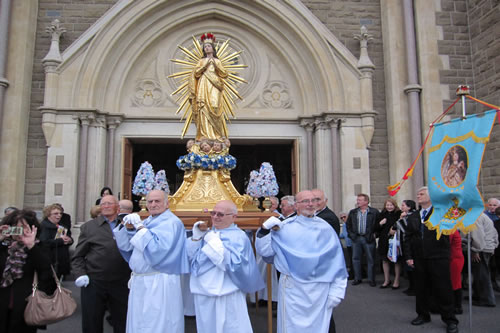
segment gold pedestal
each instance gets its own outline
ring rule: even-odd
[[[209,170],[195,169],[186,171],[185,170],[184,181],[178,190],[174,195],[169,197],[170,209],[173,211],[209,211],[214,207],[216,203],[222,200],[229,200],[235,203],[239,211],[247,211],[254,212],[258,210],[253,203],[253,198],[247,195],[240,195],[231,182],[230,172],[224,169],[216,170]]]

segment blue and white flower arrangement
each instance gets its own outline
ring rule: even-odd
[[[255,170],[251,171],[250,175],[250,179],[247,188],[246,193],[252,197],[256,198],[263,197],[276,196],[279,191],[279,187],[277,183],[276,177],[271,164],[267,162],[262,162],[259,172]]]
[[[155,178],[155,185],[154,189],[156,190],[160,190],[165,192],[168,194],[170,193],[165,170],[161,170],[157,172]]]
[[[184,171],[194,169],[213,170],[217,170],[222,169],[231,170],[236,167],[236,160],[233,156],[229,155],[216,155],[212,156],[206,155],[199,155],[193,152],[188,153],[190,154],[184,155],[179,157],[176,163],[178,168]]]
[[[133,184],[132,193],[139,196],[144,196],[148,194],[148,193],[155,188],[155,176],[152,165],[147,161],[142,163],[137,173]]]

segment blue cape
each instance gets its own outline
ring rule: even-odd
[[[275,252],[274,261],[277,270],[284,274],[290,275],[296,280],[306,283],[311,282],[324,282],[331,283],[337,278],[346,278],[347,274],[342,247],[337,235],[333,228],[324,220],[316,216],[309,218],[302,216],[296,216],[291,218],[277,231],[272,231],[272,247]]]
[[[215,229],[213,230],[220,232],[220,237],[225,249],[224,261],[225,265],[225,271],[228,275],[233,283],[241,290],[246,293],[251,293],[263,289],[265,285],[256,264],[255,258],[251,244],[247,236],[243,231],[233,224],[229,227],[221,230]],[[202,274],[215,267],[213,263],[201,250],[206,243],[202,239],[200,246],[195,253],[191,266],[191,274],[197,276]]]

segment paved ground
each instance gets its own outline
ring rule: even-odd
[[[349,281],[346,298],[335,311],[335,319],[338,333],[362,333],[366,332],[373,333],[418,333],[424,333],[445,332],[445,326],[438,315],[433,315],[430,323],[416,327],[409,323],[416,315],[414,311],[415,307],[415,299],[402,293],[407,284],[404,279],[400,290],[373,288],[366,283],[356,286],[351,286]],[[472,307],[473,313],[473,333],[487,333],[500,332],[499,318],[500,312],[500,294],[497,292],[497,308]],[[80,306],[74,315],[62,322],[48,326],[47,333],[81,333],[81,311]],[[256,308],[248,308],[255,333],[267,333],[267,325],[265,309],[260,308],[256,314]],[[458,315],[460,332],[470,332],[469,325],[468,305],[463,303],[465,314]],[[185,333],[197,332],[194,318],[186,318]],[[63,284],[72,290],[79,305],[79,290],[75,288],[72,282],[68,281]],[[112,332],[111,327],[105,323],[105,333]],[[382,277],[378,276],[378,283],[382,283]],[[273,324],[276,331],[276,319]]]

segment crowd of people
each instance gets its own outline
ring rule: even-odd
[[[430,321],[430,313],[440,313],[448,333],[459,332],[457,315],[462,314],[462,290],[467,278],[472,279],[472,304],[476,306],[495,307],[495,291],[500,291],[496,282],[500,259],[498,244],[498,229],[500,225],[500,200],[492,198],[470,234],[471,244],[472,277],[466,277],[463,268],[467,237],[457,232],[437,238],[435,231],[424,226],[433,211],[427,188],[423,187],[417,192],[416,200],[403,200],[400,207],[395,200],[388,198],[380,211],[370,206],[370,197],[365,194],[358,194],[355,209],[337,214],[327,206],[328,200],[323,191],[316,189],[278,198],[271,198],[271,209],[277,215],[266,220],[256,232],[254,253],[250,237],[235,224],[239,212],[233,202],[224,200],[217,203],[211,212],[210,222],[196,222],[191,231],[186,231],[182,222],[169,208],[168,193],[155,189],[145,197],[150,216],[143,220],[133,210],[132,202],[125,200],[118,201],[109,188],[103,192],[92,219],[81,226],[74,253],[70,257],[70,247],[74,242],[71,232],[71,219],[60,204],[51,204],[44,208],[41,224],[33,211],[8,207],[0,225],[0,332],[36,332],[38,327],[28,326],[24,321],[25,300],[31,291],[34,273],[38,273],[39,289],[50,295],[55,289],[51,266],[61,280],[72,274],[76,286],[81,288],[82,332],[102,332],[106,311],[110,314],[107,318],[115,332],[184,332],[184,317],[188,305],[192,304],[198,332],[253,332],[247,308],[247,295],[258,293],[259,297],[267,300],[266,283],[266,265],[271,263],[278,332],[335,332],[333,310],[344,298],[348,279],[355,286],[361,284],[365,275],[370,286],[376,287],[375,272],[379,257],[384,278],[379,288],[400,289],[402,276],[406,276],[410,284],[405,294],[415,296],[417,317],[410,324],[418,326]],[[395,276],[391,280],[391,267]]]

